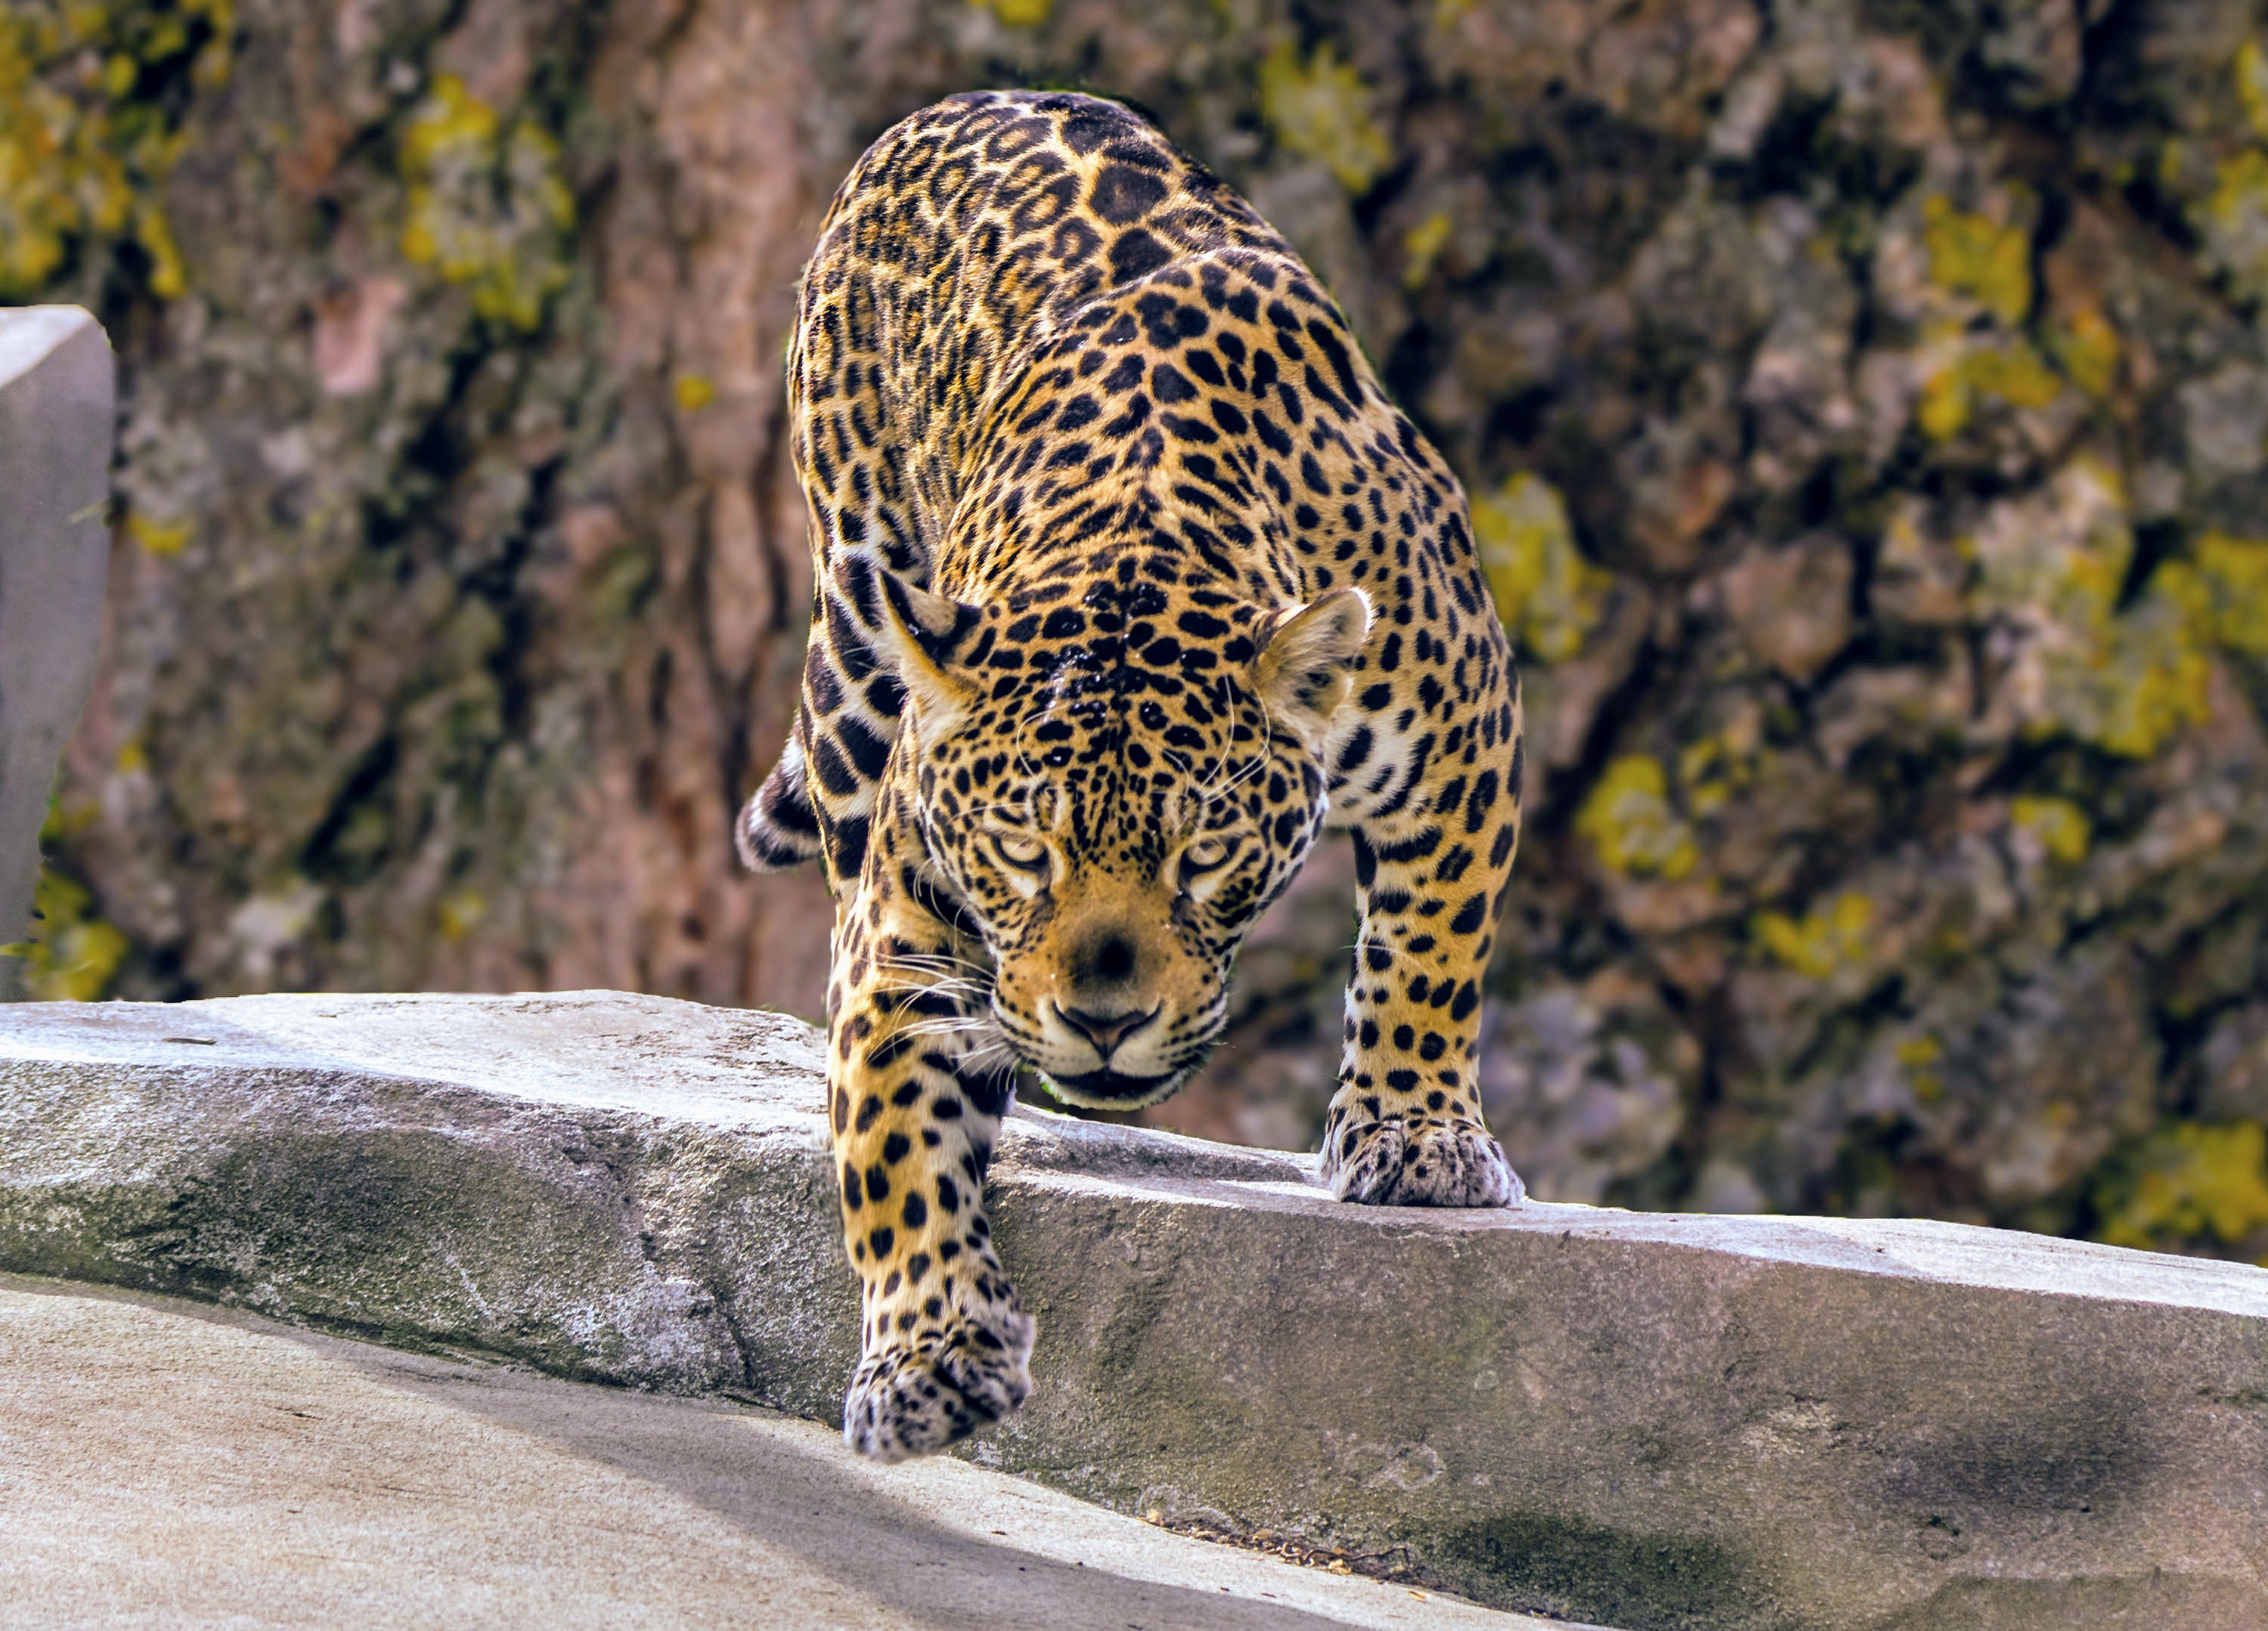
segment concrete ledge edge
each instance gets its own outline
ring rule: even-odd
[[[1350,1209],[1314,1187],[1312,1160],[1023,1112],[1004,1135],[993,1197],[1002,1253],[1042,1326],[1032,1401],[969,1449],[972,1457],[1117,1508],[1416,1552],[1444,1583],[1484,1602],[1649,1631],[1653,1627],[2051,1626],[2145,1610],[2159,1626],[2268,1627],[2268,1271],[1944,1224],[1654,1216],[1535,1204],[1504,1214]],[[512,997],[276,996],[167,1006],[45,1004],[0,1009],[0,1268],[182,1292],[398,1344],[508,1356],[558,1374],[671,1392],[724,1393],[831,1421],[855,1355],[856,1290],[838,1247],[814,1037],[799,1021],[610,992]]]

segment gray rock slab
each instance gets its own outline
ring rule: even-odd
[[[0,1622],[22,1627],[821,1627],[1209,1631],[1334,1631],[1340,1627],[1551,1631],[1545,1622],[1362,1577],[1343,1577],[1163,1532],[1027,1482],[947,1459],[894,1470],[860,1461],[827,1429],[767,1411],[569,1384],[513,1369],[451,1363],[328,1337],[194,1304],[0,1276]]]
[[[92,686],[107,574],[110,530],[103,515],[114,432],[114,367],[106,335],[89,312],[72,306],[0,308],[0,945],[25,937],[39,861],[37,842],[59,756]],[[0,1002],[20,995],[20,969],[15,959],[0,956]]]
[[[1022,1111],[1005,1128],[993,1196],[1001,1252],[1041,1326],[1029,1404],[970,1448],[970,1458],[1115,1508],[1304,1534],[1366,1551],[1404,1544],[1447,1583],[1484,1602],[1651,1631],[1658,1628],[2268,1627],[2268,1271],[1940,1223],[1643,1215],[1541,1203],[1487,1214],[1358,1209],[1330,1201],[1307,1160]],[[788,1018],[603,992],[515,997],[277,995],[170,1006],[33,1004],[0,1012],[0,1267],[191,1294],[401,1344],[504,1355],[565,1376],[677,1393],[721,1393],[829,1422],[855,1356],[856,1290],[837,1243],[814,1034]]]

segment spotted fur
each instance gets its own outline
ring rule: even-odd
[[[1521,700],[1454,476],[1378,385],[1342,315],[1292,250],[1240,197],[1121,106],[1078,95],[990,92],[953,97],[884,134],[842,185],[803,281],[790,368],[793,458],[811,507],[818,593],[794,736],[740,823],[742,854],[759,869],[820,859],[837,902],[828,1001],[830,1112],[847,1245],[863,1286],[864,1354],[845,1407],[850,1442],[886,1460],[938,1450],[1022,1401],[1033,1329],[992,1249],[981,1187],[1019,1066],[1035,1067],[1071,1103],[1127,1108],[1170,1094],[1217,1039],[1237,946],[1327,824],[1353,830],[1360,918],[1322,1170],[1338,1196],[1368,1204],[1508,1205],[1521,1187],[1483,1123],[1475,1078],[1482,981],[1519,834]]]

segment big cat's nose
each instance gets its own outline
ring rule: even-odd
[[[1072,971],[1074,981],[1083,988],[1122,985],[1134,975],[1138,960],[1135,948],[1130,937],[1120,932],[1108,931],[1089,941],[1082,949]]]
[[[1120,1043],[1155,1018],[1160,1009],[1105,1016],[1058,1003],[1056,1010],[1060,1019],[1094,1046],[1098,1054],[1107,1060]]]

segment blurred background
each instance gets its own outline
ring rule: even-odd
[[[1498,1135],[1540,1196],[1626,1205],[1936,1216],[2268,1259],[2268,16],[2232,0],[11,0],[0,16],[0,301],[79,301],[108,326],[123,370],[115,552],[101,677],[58,783],[29,971],[45,997],[168,999],[283,988],[503,989],[600,986],[815,1012],[830,914],[817,878],[741,876],[727,827],[787,730],[810,586],[803,518],[784,452],[781,360],[795,280],[833,187],[872,136],[939,95],[987,84],[1070,85],[1130,99],[1248,195],[1325,276],[1396,394],[1461,471],[1529,690],[1531,816],[1491,1005],[1485,1099]],[[1204,1078],[1145,1120],[1230,1140],[1312,1147],[1331,1084],[1352,886],[1344,852],[1327,846],[1246,952],[1233,1034]]]

